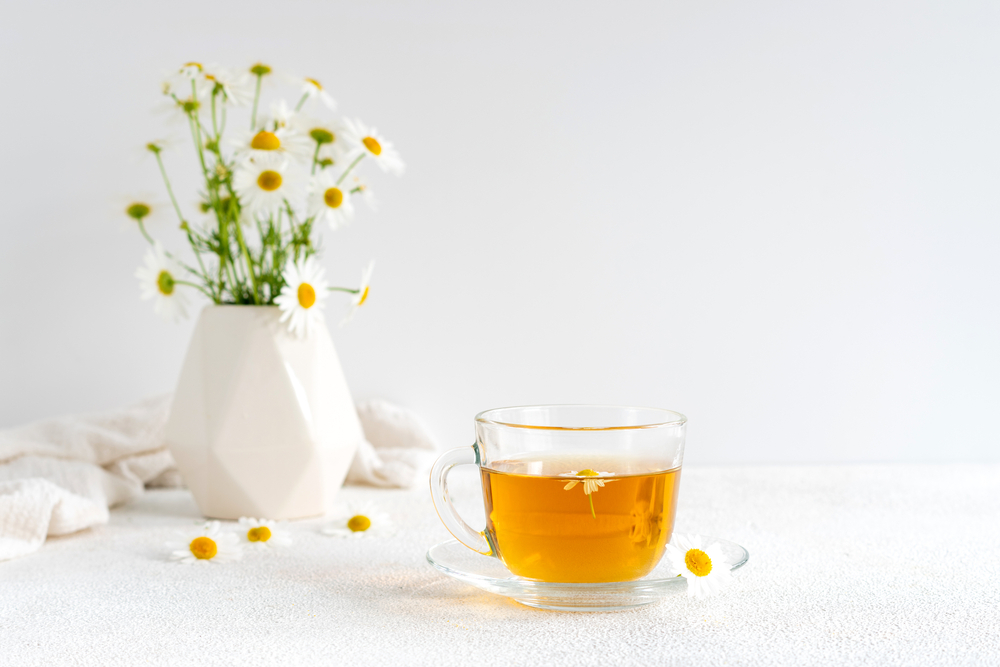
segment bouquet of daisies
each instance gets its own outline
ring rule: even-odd
[[[293,334],[305,336],[320,317],[327,293],[335,290],[353,295],[347,321],[367,299],[373,263],[368,263],[358,288],[330,286],[315,256],[319,248],[315,232],[323,224],[334,230],[351,221],[357,196],[374,208],[371,188],[356,175],[361,162],[374,162],[384,171],[401,174],[405,167],[393,145],[374,129],[357,120],[316,117],[306,112],[321,106],[328,113],[335,109],[335,101],[317,80],[306,78],[296,81],[300,88],[294,108],[283,100],[273,102],[267,115],[260,113],[261,88],[274,74],[269,66],[259,63],[243,71],[191,62],[164,81],[163,92],[186,121],[196,150],[196,165],[205,183],[200,195],[200,210],[209,217],[198,225],[184,215],[171,186],[164,163],[164,143],[150,142],[146,147],[155,157],[170,200],[195,259],[185,262],[151,237],[145,225],[156,207],[148,202],[132,202],[125,211],[152,246],[136,276],[140,280],[143,299],[154,299],[156,312],[173,321],[186,315],[186,291],[196,290],[216,304],[277,305]],[[237,107],[249,107],[249,118],[236,114]]]

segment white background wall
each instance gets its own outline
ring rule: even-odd
[[[910,2],[456,3],[232,2],[7,3],[0,24],[0,203],[0,426],[70,411],[108,408],[173,388],[194,321],[175,326],[157,320],[132,275],[146,247],[119,212],[129,196],[149,192],[164,200],[153,161],[140,157],[144,141],[184,132],[157,111],[161,75],[188,60],[248,65],[257,60],[327,83],[345,113],[374,123],[400,148],[409,170],[401,180],[370,170],[383,207],[376,215],[362,209],[350,229],[326,236],[328,273],[337,282],[353,284],[369,256],[378,260],[370,302],[348,328],[337,329],[341,304],[333,296],[328,319],[355,397],[382,396],[419,411],[446,446],[470,444],[474,412],[493,406],[542,402],[600,402],[656,405],[681,410],[690,416],[688,462],[736,462],[997,460],[1000,359],[1000,5],[988,1]],[[196,202],[193,151],[181,142],[166,158],[185,206]],[[178,249],[182,240],[169,220],[153,233]]]

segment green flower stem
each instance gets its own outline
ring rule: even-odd
[[[140,231],[142,234],[151,245],[155,245],[155,242],[146,230],[144,224],[141,219],[137,220]]]
[[[185,285],[193,287],[199,290],[209,298],[218,303],[215,298],[213,294],[209,294],[202,286],[192,282],[174,279],[173,282],[177,284]]]
[[[357,157],[355,158],[343,173],[338,179],[335,184],[339,186],[348,175],[359,162],[365,157],[366,153],[362,153]]]
[[[594,508],[592,497],[592,494],[587,494],[587,495],[592,513],[593,518],[596,519],[596,514]]]
[[[237,215],[233,215],[232,219],[236,232],[237,240],[247,266],[247,270],[249,273],[248,278],[251,283],[253,289],[254,301],[256,305],[261,305],[258,289],[257,278],[253,270],[253,264],[243,236],[240,222]],[[233,203],[236,200],[235,195],[230,188],[231,199],[230,200],[230,211],[233,212]]]
[[[312,162],[311,175],[315,174],[316,167],[318,163],[318,154],[320,150],[321,146],[320,142],[317,141],[315,150],[313,155]]]
[[[160,152],[156,150],[155,155],[157,163],[173,206],[182,224],[185,223],[164,166]],[[201,254],[189,228],[185,228],[189,242],[191,245],[201,270],[202,275],[211,287],[212,283],[208,276],[208,273],[201,258]],[[153,244],[153,242],[140,221],[140,228],[144,236]],[[212,299],[217,302],[219,301],[213,294]]]
[[[360,291],[360,289],[353,289],[349,288],[332,286],[328,286],[327,289],[331,291],[338,291],[345,292],[353,294],[358,294]]]
[[[221,137],[225,130],[227,116],[226,109],[226,105],[224,102],[221,106],[221,110],[220,114],[221,118],[219,132],[218,131],[217,141],[221,139]]]
[[[304,93],[302,97],[297,104],[295,108],[295,113],[299,112],[302,107],[309,97],[309,93]]]
[[[255,95],[253,105],[251,121],[251,130],[256,129],[256,118],[263,74],[257,74],[257,80],[255,90]]]
[[[180,221],[183,223],[184,219],[175,196],[173,192],[171,184],[168,177],[159,151],[155,151],[155,156],[163,179],[169,196]]]
[[[213,127],[214,134],[217,142],[219,138],[218,124],[216,118],[217,115],[216,110],[216,104],[217,88],[213,88],[212,96],[211,101],[211,111]]]

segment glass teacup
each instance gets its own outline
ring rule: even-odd
[[[502,408],[482,412],[475,417],[476,439],[474,446],[446,451],[433,465],[430,482],[433,501],[443,523],[460,542],[479,553],[499,558],[514,575],[547,582],[608,582],[640,579],[658,564],[673,530],[685,438],[686,417],[676,412],[652,408],[576,405],[552,405]],[[485,531],[475,531],[457,514],[447,495],[447,475],[452,466],[473,463],[480,468],[487,521]]]

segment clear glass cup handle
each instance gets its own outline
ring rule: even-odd
[[[463,464],[478,465],[479,461],[475,446],[447,450],[435,462],[430,475],[430,487],[432,499],[439,517],[451,534],[461,543],[479,553],[486,555],[494,555],[484,534],[471,528],[458,514],[448,496],[447,475],[454,466]]]

